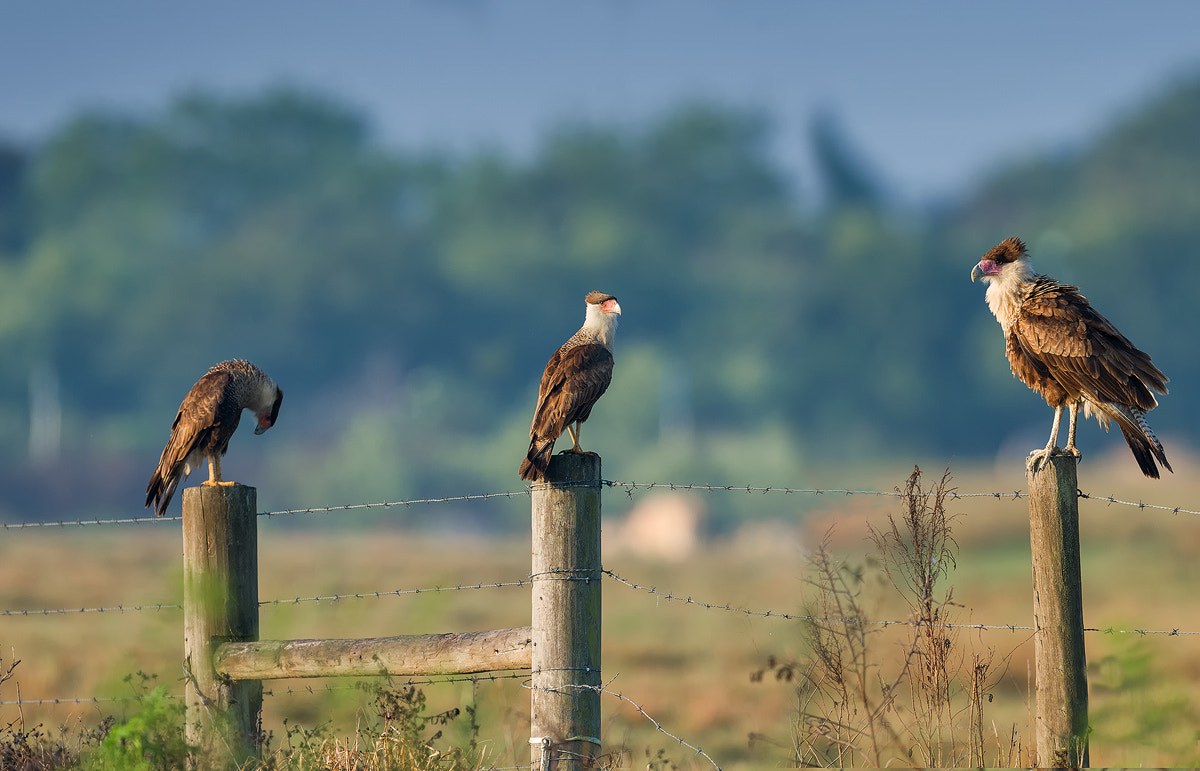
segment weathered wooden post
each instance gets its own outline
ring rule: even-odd
[[[532,493],[532,629],[531,752],[533,768],[577,769],[596,765],[592,762],[600,753],[600,692],[595,688],[601,685],[601,598],[602,584],[600,534],[601,494],[601,459],[598,455],[565,453],[553,457],[542,483],[535,484]]]
[[[184,660],[187,673],[186,694],[186,739],[198,749],[194,764],[201,769],[234,769],[256,754],[258,742],[258,721],[262,703],[262,683],[255,680],[234,681],[217,675],[212,658],[215,647],[223,642],[257,640],[259,631],[256,488],[236,485],[228,486],[195,486],[183,491],[184,597]]]
[[[1035,636],[1037,748],[1037,765],[1044,767],[1086,767],[1089,763],[1088,736],[1088,697],[1083,624],[1082,588],[1078,515],[1078,492],[1075,457],[1056,453],[1035,472],[1027,472],[1028,481],[1035,616],[1037,630]]]

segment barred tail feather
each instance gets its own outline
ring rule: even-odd
[[[1150,450],[1159,463],[1169,471],[1174,472],[1166,458],[1164,450],[1159,440],[1149,425],[1143,411],[1135,409],[1134,411],[1138,424],[1149,443]]]
[[[1154,479],[1160,478],[1159,464],[1164,468],[1173,473],[1173,469],[1167,459],[1163,447],[1146,420],[1144,412],[1135,406],[1109,404],[1108,407],[1115,408],[1112,417],[1116,420],[1131,451],[1144,475]]]
[[[1165,466],[1169,469],[1162,454],[1156,450],[1153,445],[1140,435],[1133,435],[1122,430],[1129,447],[1143,474],[1150,478],[1156,479],[1160,478],[1160,473],[1154,459],[1158,457],[1163,461]]]
[[[556,439],[545,439],[535,436],[531,438],[529,450],[526,457],[522,462],[519,469],[520,478],[527,481],[538,481],[542,479],[548,467]]]

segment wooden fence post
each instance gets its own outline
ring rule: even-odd
[[[184,660],[187,673],[186,694],[186,740],[198,749],[194,764],[203,769],[234,769],[256,754],[258,743],[258,724],[262,703],[262,682],[254,680],[232,681],[215,673],[213,651],[222,642],[257,640],[259,631],[258,598],[256,488],[236,484],[231,486],[195,486],[183,490],[184,596]]]
[[[1035,617],[1037,630],[1035,636],[1037,765],[1044,767],[1086,767],[1089,763],[1088,736],[1088,696],[1083,624],[1082,588],[1078,516],[1078,492],[1075,457],[1056,453],[1035,472],[1027,472],[1028,481]]]
[[[543,483],[535,484],[532,493],[532,628],[531,755],[534,768],[576,769],[593,766],[600,751],[600,694],[597,689],[601,683],[601,595],[602,585],[600,535],[601,491],[601,459],[598,455],[566,453],[553,456]]]

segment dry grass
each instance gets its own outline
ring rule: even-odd
[[[807,648],[798,658],[782,662],[772,657],[765,669],[754,674],[761,681],[769,671],[777,681],[796,682],[797,718],[792,735],[794,764],[805,766],[1005,766],[1023,758],[1015,726],[1007,743],[989,757],[984,736],[985,711],[994,685],[995,652],[963,651],[958,632],[958,606],[947,583],[956,562],[957,546],[952,535],[955,516],[946,511],[947,498],[953,494],[948,470],[937,483],[922,488],[920,469],[915,469],[903,487],[897,489],[899,514],[888,514],[882,528],[869,528],[875,552],[865,564],[846,563],[832,556],[824,542],[810,558],[809,582],[813,597],[805,623]],[[908,609],[902,623],[879,626],[867,603],[868,585],[882,581]]]
[[[676,735],[702,748],[728,769],[789,762],[799,712],[793,683],[750,680],[770,656],[786,661],[804,648],[803,628],[796,622],[700,608],[609,582],[605,583],[604,656],[605,677]],[[826,508],[795,525],[795,496],[761,496],[762,523],[708,544],[684,562],[671,563],[615,554],[605,560],[606,567],[640,584],[733,607],[801,613],[812,576],[805,559],[830,531],[827,552],[839,560],[860,561],[871,551],[871,526],[880,531],[897,508],[895,498],[829,498]],[[524,538],[423,537],[384,526],[354,531],[292,531],[267,521],[260,536],[260,597],[272,599],[513,580],[529,574],[529,546]],[[129,605],[179,602],[182,584],[179,532],[167,525],[132,528],[7,532],[0,544],[0,609]],[[1092,763],[1099,765],[1180,765],[1200,760],[1195,734],[1200,638],[1090,634],[1086,638],[1091,665]],[[1093,499],[1081,502],[1085,621],[1097,627],[1200,630],[1194,609],[1194,566],[1200,554],[1200,517],[1109,505]],[[126,694],[125,674],[155,672],[167,687],[182,692],[180,611],[165,610],[3,618],[0,649],[22,660],[15,679],[0,684],[0,700],[39,698]],[[511,627],[528,623],[528,590],[515,587],[263,607],[263,638],[360,637]],[[959,548],[956,568],[947,580],[961,622],[1029,625],[1032,605],[1025,501],[975,499],[947,502]],[[974,728],[988,748],[987,761],[1011,744],[1011,726],[1027,734],[1033,648],[1028,632],[963,630],[958,645],[1004,663],[987,673],[988,718]],[[370,697],[335,680],[268,683],[263,725],[280,742],[295,726],[325,727],[347,755],[371,750],[356,733]],[[431,714],[477,704],[481,753],[497,767],[528,762],[528,695],[516,680],[472,686],[469,682],[424,688]],[[1180,457],[1176,475],[1153,487],[1128,474],[1122,459],[1089,458],[1079,471],[1084,491],[1200,509],[1194,459]],[[707,762],[681,749],[626,703],[604,697],[604,749],[627,748],[630,764],[706,768]],[[121,703],[0,706],[0,724],[23,728],[91,725],[126,708]],[[901,619],[912,611],[885,586],[871,584],[862,600],[876,617]],[[1024,488],[1023,476],[1001,479],[987,470],[956,474],[960,491]],[[859,472],[845,485],[891,490],[906,474],[893,468],[876,474]],[[441,747],[468,741],[470,730],[461,721],[445,727]],[[880,637],[879,654],[893,661],[906,657],[906,643]],[[608,515],[619,515],[629,504],[623,495],[612,494],[604,502]]]

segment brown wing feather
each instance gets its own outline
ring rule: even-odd
[[[171,500],[177,486],[190,470],[186,468],[190,460],[198,464],[205,456],[224,453],[239,423],[241,410],[228,395],[228,386],[233,376],[228,371],[209,372],[195,384],[182,402],[172,425],[172,432],[158,465],[147,486],[146,507],[153,505],[159,516],[163,515]]]
[[[1013,372],[1025,383],[1041,393],[1053,407],[1069,399],[1086,398],[1097,405],[1113,402],[1150,410],[1158,404],[1150,390],[1166,393],[1166,376],[1152,364],[1149,356],[1138,349],[1106,319],[1095,311],[1075,287],[1042,278],[1036,284],[1017,314],[1008,336],[1007,349]]]
[[[540,382],[538,399],[530,431],[530,447],[519,471],[521,478],[532,481],[539,479],[544,473],[553,450],[554,443],[567,427],[577,421],[586,421],[594,405],[610,384],[613,370],[613,357],[611,351],[599,344],[585,344],[559,349],[549,360]]]
[[[569,424],[587,419],[593,406],[610,384],[613,370],[613,356],[603,345],[587,344],[573,347],[564,352],[557,352],[548,364],[539,387],[539,398],[531,428],[531,436],[557,439]]]

